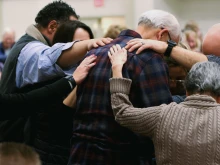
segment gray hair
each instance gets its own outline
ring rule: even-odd
[[[173,40],[178,40],[179,42],[181,35],[181,28],[179,23],[175,16],[170,13],[167,12],[162,10],[151,10],[144,12],[140,17],[138,23],[138,25],[144,25],[149,27],[160,28],[166,28],[169,32],[170,35]]]
[[[188,93],[189,92],[191,94],[195,94],[197,93],[202,94],[208,92],[211,94],[213,94],[216,96],[220,96],[220,66],[218,63],[214,62],[210,62],[206,61],[208,62],[199,62],[193,65],[193,66],[187,75],[185,79],[185,87]]]

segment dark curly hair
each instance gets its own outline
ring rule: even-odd
[[[44,8],[40,10],[35,19],[35,21],[37,24],[43,26],[41,27],[46,27],[49,23],[50,21],[55,20],[61,23],[66,21],[70,19],[69,18],[70,16],[74,16],[75,18],[79,19],[79,15],[77,15],[74,9],[69,5],[61,0],[57,0],[59,1],[54,1],[45,6]]]

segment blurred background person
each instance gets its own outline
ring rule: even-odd
[[[128,29],[126,26],[120,25],[110,25],[105,34],[104,33],[104,37],[109,37],[113,39],[117,38],[121,31]]]
[[[41,165],[41,161],[39,155],[34,149],[29,146],[26,145],[26,144],[11,142],[2,142],[4,143],[0,143],[0,165]]]
[[[193,51],[200,52],[202,51],[201,47],[202,49],[202,43],[198,35],[195,31],[191,30],[184,30],[183,32],[183,36],[182,41],[183,43],[189,46],[189,48]]]
[[[182,31],[183,31],[183,41],[184,43],[189,45],[191,50],[198,52],[202,52],[202,48],[203,36],[202,32],[197,22],[193,20],[189,20],[185,25]]]
[[[2,38],[2,42],[0,44],[0,62],[4,63],[11,49],[15,42],[15,32],[14,30],[10,28],[6,28],[3,33]]]
[[[0,78],[1,80],[1,75],[5,61],[11,49],[15,42],[15,31],[13,29],[9,28],[5,28],[5,29],[2,35],[2,41],[0,43]]]

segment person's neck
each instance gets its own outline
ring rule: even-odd
[[[35,25],[35,26],[40,32],[47,42],[50,47],[52,44],[50,40],[47,36],[47,35],[45,31],[46,31],[43,27],[39,25]]]

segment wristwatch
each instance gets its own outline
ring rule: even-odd
[[[168,46],[164,54],[164,56],[169,57],[170,57],[171,52],[173,48],[174,47],[178,44],[177,43],[171,40],[168,40],[167,42]]]
[[[65,77],[68,81],[70,85],[71,89],[73,89],[76,85],[76,83],[72,75],[67,75],[69,76],[65,76]]]

